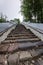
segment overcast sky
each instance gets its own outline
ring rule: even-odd
[[[21,0],[0,0],[0,14],[2,12],[5,16],[6,14],[9,20],[12,19],[16,18],[20,18],[21,22],[22,21],[22,17],[20,12],[19,14],[20,8],[20,4],[21,6],[20,1]]]

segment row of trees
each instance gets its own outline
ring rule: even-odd
[[[18,18],[14,18],[14,19],[9,21],[14,22],[15,22],[19,24],[20,23],[20,19]]]
[[[3,23],[1,22],[6,22],[6,20],[7,16],[5,15],[2,14],[4,13],[0,13],[0,22]]]
[[[20,23],[20,19],[18,18],[14,18],[13,20],[7,21],[7,16],[5,15],[2,14],[4,13],[0,13],[0,23],[7,22],[11,22],[9,21],[14,22],[15,22],[19,24]]]
[[[39,22],[43,23],[43,0],[21,0],[21,12],[24,18],[23,17],[24,21],[29,21],[30,20],[32,22],[38,22],[39,24]]]

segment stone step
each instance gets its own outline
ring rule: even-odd
[[[8,35],[8,37],[14,37],[25,36],[36,36],[33,34],[13,34],[15,35],[11,34],[13,35]]]
[[[21,39],[25,39],[34,38],[38,38],[35,36],[22,36],[20,37],[7,37],[6,40],[10,40]]]
[[[25,42],[23,43],[30,42],[36,42],[41,40],[38,38],[31,38],[33,39],[29,38],[31,39],[23,39],[11,40],[6,40],[0,43],[22,43]]]

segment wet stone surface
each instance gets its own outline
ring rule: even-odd
[[[18,24],[15,29],[14,28],[3,42],[1,42],[0,47],[0,65],[43,65],[43,42],[36,36],[29,30],[31,29],[26,29],[25,26],[24,26],[20,24]]]

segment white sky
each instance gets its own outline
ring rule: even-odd
[[[19,14],[20,8],[20,0],[0,0],[0,14],[2,12],[5,16],[6,14],[9,20],[12,19],[16,18],[20,18],[21,22],[22,21],[22,17],[20,12]]]

